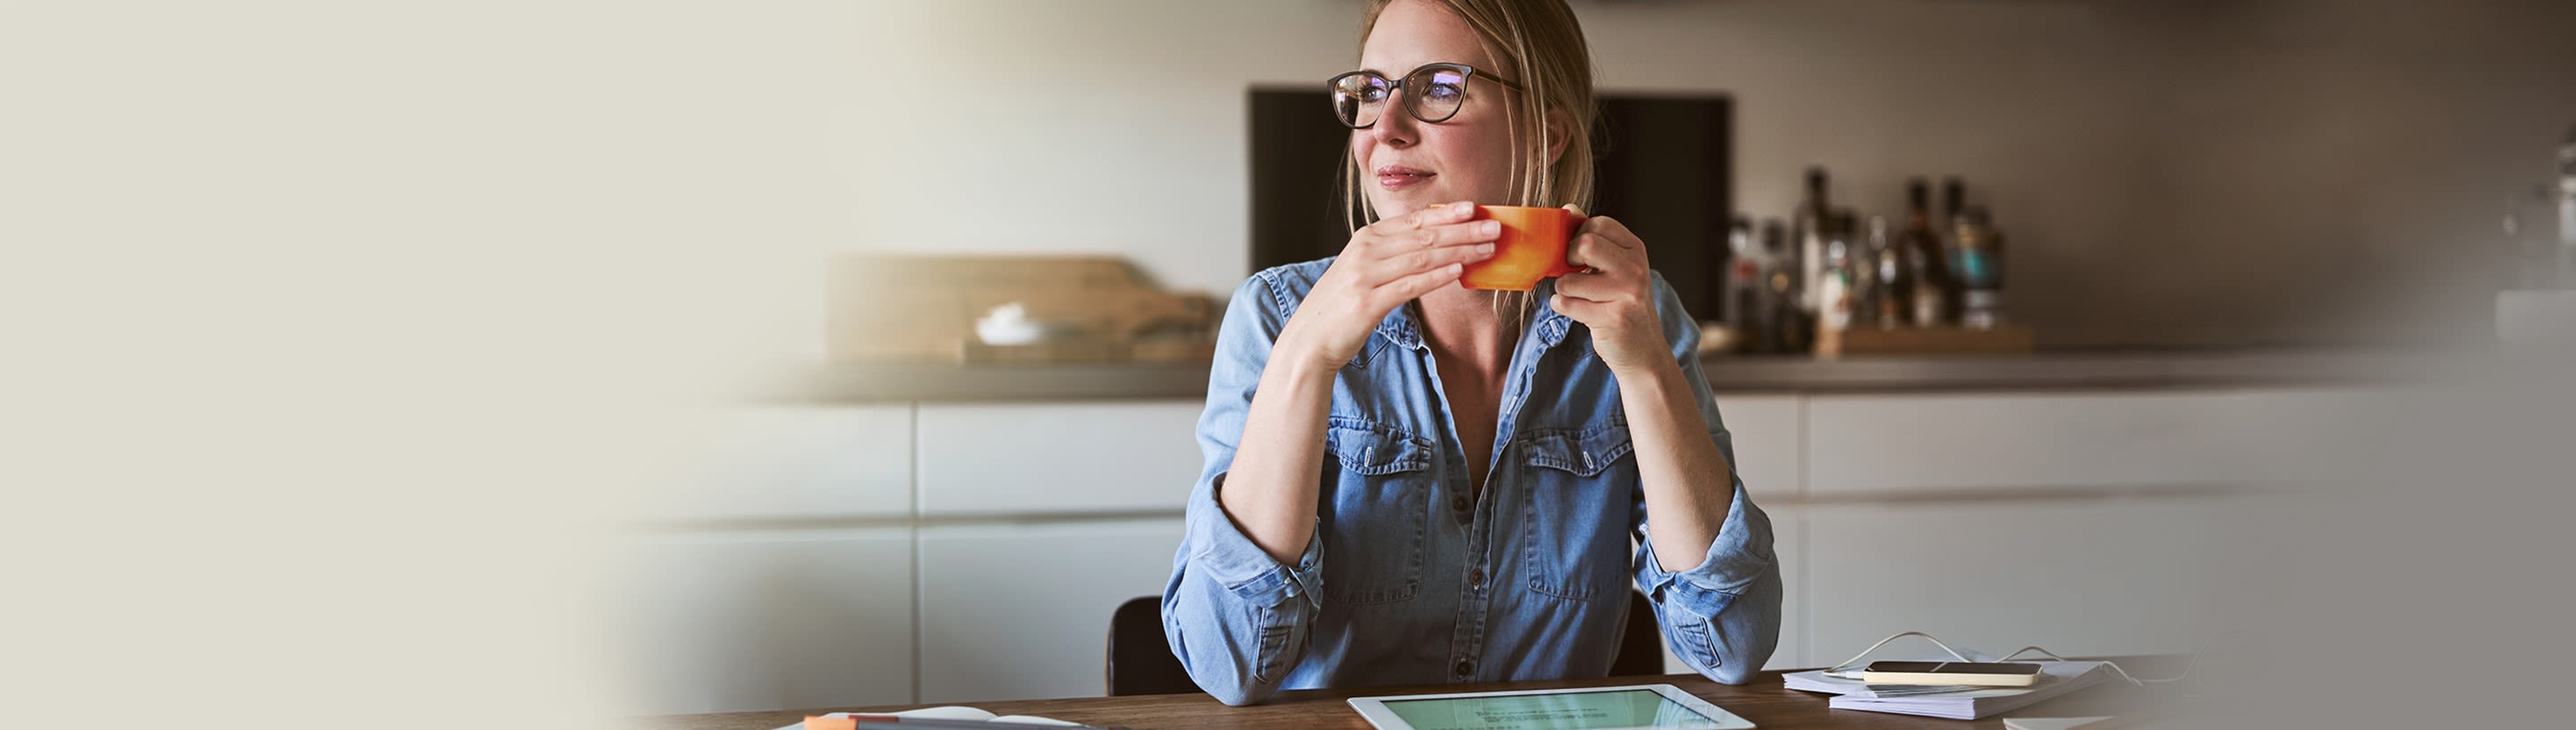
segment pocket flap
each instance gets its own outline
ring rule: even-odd
[[[1375,475],[1424,470],[1430,466],[1430,442],[1397,429],[1363,419],[1335,416],[1328,420],[1327,446],[1341,462],[1344,469],[1361,475]]]
[[[1633,447],[1628,430],[1624,424],[1611,423],[1580,430],[1551,430],[1530,432],[1522,437],[1524,460],[1528,466],[1554,469],[1587,477],[1597,475],[1630,453]]]

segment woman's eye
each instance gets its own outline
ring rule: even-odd
[[[1442,101],[1455,101],[1461,99],[1465,93],[1462,86],[1449,84],[1433,84],[1426,93],[1427,98]]]

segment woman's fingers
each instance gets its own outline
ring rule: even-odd
[[[1486,220],[1439,224],[1419,229],[1410,229],[1374,236],[1376,248],[1387,256],[1395,256],[1406,251],[1495,241],[1500,237],[1501,225],[1497,221]]]
[[[1561,290],[1550,298],[1549,305],[1551,309],[1571,319],[1590,325],[1605,321],[1611,304],[1569,296]]]
[[[1443,287],[1455,284],[1463,273],[1463,264],[1453,263],[1441,267],[1400,277],[1379,288],[1377,292],[1377,301],[1384,304],[1389,309]]]
[[[1367,227],[1379,235],[1400,237],[1402,232],[1415,231],[1440,225],[1462,222],[1471,218],[1475,210],[1474,204],[1469,202],[1459,202],[1419,209],[1409,214],[1381,220]]]
[[[1623,223],[1613,218],[1604,216],[1587,219],[1579,230],[1584,233],[1588,233],[1601,237],[1608,243],[1623,249],[1642,248],[1642,241]]]
[[[1606,280],[1606,275],[1597,273],[1574,273],[1557,278],[1554,289],[1558,295],[1589,301],[1607,301],[1615,297],[1617,289],[1617,283]]]
[[[1567,244],[1567,259],[1570,264],[1587,267],[1596,272],[1614,272],[1631,273],[1646,270],[1641,249],[1623,247],[1608,237],[1597,233],[1583,233]]]
[[[1490,258],[1496,250],[1493,242],[1445,246],[1407,253],[1395,258],[1394,277],[1423,271],[1454,263],[1470,263]]]

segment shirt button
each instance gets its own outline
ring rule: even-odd
[[[1472,569],[1468,577],[1470,588],[1481,587],[1485,579],[1485,572],[1480,568]]]
[[[1450,503],[1453,511],[1463,512],[1468,511],[1472,506],[1467,497],[1463,495],[1454,496]]]
[[[1474,665],[1472,660],[1462,659],[1456,664],[1455,668],[1456,676],[1463,678],[1472,674]]]

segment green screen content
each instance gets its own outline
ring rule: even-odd
[[[1718,723],[1650,690],[1615,691],[1449,699],[1387,701],[1382,704],[1417,730],[1583,730],[1599,728],[1716,728]]]

